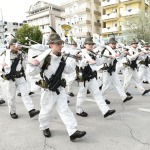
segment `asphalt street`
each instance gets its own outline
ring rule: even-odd
[[[77,120],[79,130],[84,130],[87,132],[86,136],[81,139],[77,139],[75,142],[71,142],[68,135],[64,125],[57,113],[55,107],[51,115],[51,127],[50,127],[52,134],[52,138],[45,138],[42,133],[39,129],[38,117],[31,119],[28,114],[24,106],[20,97],[16,97],[17,114],[20,116],[17,120],[12,119],[9,114],[8,111],[7,103],[0,106],[0,150],[150,150],[150,93],[144,96],[139,93],[133,84],[128,88],[134,97],[132,100],[123,104],[116,90],[112,86],[108,92],[108,98],[111,102],[109,107],[116,110],[115,114],[105,119],[102,115],[98,107],[93,99],[92,95],[88,94],[85,102],[84,109],[89,115],[87,118],[83,118],[76,115],[75,111],[76,97],[69,98],[70,101],[69,106],[73,112]],[[38,92],[32,96],[31,96],[35,105],[36,109],[40,109],[40,92]],[[144,84],[144,88],[148,89],[149,85]],[[5,85],[2,91],[6,92]],[[78,88],[76,84],[75,95]]]

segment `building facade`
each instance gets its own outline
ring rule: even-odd
[[[123,27],[123,23],[126,17],[133,15],[137,15],[141,10],[145,12],[145,14],[147,14],[149,10],[150,5],[150,1],[148,0],[108,0],[102,0],[101,4],[102,12],[102,28],[101,32],[103,37],[108,37],[112,35],[112,33],[113,33],[118,36],[121,36],[124,30],[126,30],[124,26]]]
[[[100,4],[101,4],[99,0],[67,0],[60,5],[65,8],[65,12],[63,14],[62,12],[62,17],[65,18],[65,23],[71,26],[72,28],[71,33],[72,35],[78,37],[76,38],[82,37],[84,38],[87,34],[87,32],[90,32],[92,34],[96,33],[100,34],[101,30],[101,11]]]
[[[18,29],[19,28],[24,24],[28,22],[26,21],[21,22],[23,23],[14,22],[10,22],[6,21],[2,22],[1,20],[0,25],[0,39],[3,40],[7,38],[7,36],[8,36],[12,35],[10,34],[15,35],[15,33]]]
[[[61,16],[61,12],[65,11],[64,10],[62,7],[42,1],[38,1],[33,5],[31,5],[28,12],[27,11],[28,15],[26,18],[28,22],[29,25],[34,26],[39,26],[40,29],[44,35],[48,35],[51,31],[49,26],[52,26],[57,32],[57,33],[61,35],[62,33],[61,27],[61,23],[63,20],[63,18]]]

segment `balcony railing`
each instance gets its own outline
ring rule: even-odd
[[[140,10],[138,9],[131,9],[129,10],[128,10],[121,12],[121,16],[125,16],[134,15],[138,14]]]
[[[79,21],[78,20],[77,25],[82,25],[91,24],[91,21],[89,20],[81,20],[83,21]]]
[[[111,0],[107,1],[103,1],[101,4],[103,8],[104,7],[111,5],[117,4],[117,0]]]
[[[112,19],[117,18],[117,13],[110,13],[112,14],[107,14],[102,16],[102,20]]]
[[[105,28],[102,28],[102,33],[117,32],[118,31],[118,27],[109,27]]]
[[[138,2],[142,2],[142,0],[120,0],[120,2],[128,4]]]

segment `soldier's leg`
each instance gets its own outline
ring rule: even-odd
[[[56,108],[58,112],[59,115],[66,126],[69,136],[76,132],[77,130],[77,123],[75,118],[67,103],[67,99],[66,94],[64,88],[61,88],[60,93],[58,96],[56,104]]]
[[[9,113],[14,114],[12,113],[16,113],[16,105],[15,101],[16,91],[16,86],[15,82],[14,82],[10,80],[9,82],[8,80],[7,87],[8,85],[7,90],[7,96],[9,111]]]
[[[133,70],[131,68],[127,67],[126,67],[124,71],[124,81],[123,86],[126,93],[127,91],[127,90],[131,82],[133,75]]]
[[[138,90],[141,94],[144,93],[145,90],[142,84],[142,83],[139,78],[137,70],[134,70],[133,79],[133,81],[137,87]]]
[[[42,89],[41,96],[40,104],[41,108],[39,116],[40,128],[42,130],[48,129],[50,126],[50,114],[52,110],[52,109],[56,103],[56,97],[57,99],[56,93],[52,92],[47,89],[46,90]]]
[[[122,85],[121,84],[121,83],[118,75],[115,71],[112,75],[113,78],[112,81],[120,96],[122,100],[122,101],[126,99],[127,97],[127,96]]]
[[[110,110],[108,106],[103,98],[99,89],[98,83],[96,79],[95,78],[91,80],[90,79],[89,85],[90,91],[91,91],[93,96],[96,101],[97,104],[103,115],[106,114],[106,111],[107,113],[109,109]]]
[[[145,77],[146,70],[145,72],[145,67],[142,65],[140,65],[138,72],[140,82],[142,83],[143,81],[144,75]]]
[[[77,96],[76,108],[76,112],[80,114],[83,112],[83,108],[82,108],[84,101],[86,97],[88,85],[88,82],[85,83],[85,87],[83,82],[79,82],[79,88]]]
[[[112,78],[108,72],[103,72],[103,80],[102,93],[103,98],[106,100],[107,91],[110,86],[112,82]]]

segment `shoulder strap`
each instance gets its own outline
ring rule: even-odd
[[[43,79],[43,74],[46,69],[48,69],[49,64],[50,66],[51,60],[51,55],[48,55],[44,60],[43,67],[42,65],[40,74]]]

